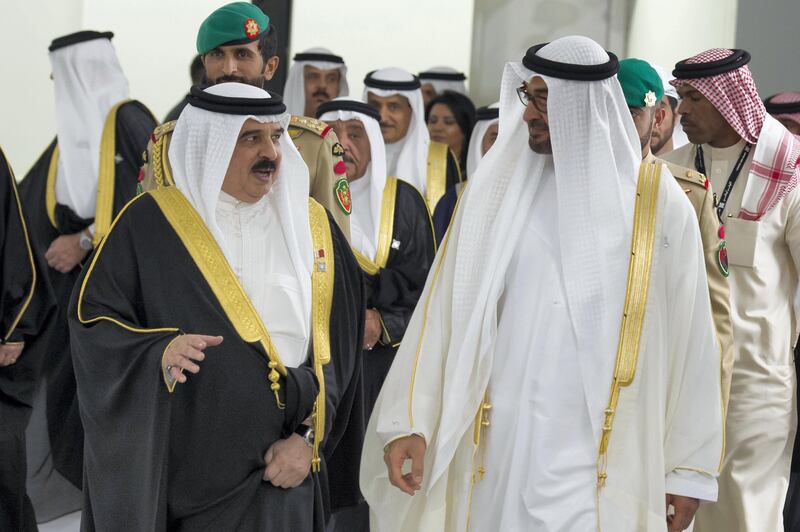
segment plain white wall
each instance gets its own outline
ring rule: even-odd
[[[326,47],[343,57],[348,67],[348,77],[351,97],[361,98],[364,78],[369,71],[390,66],[403,68],[413,73],[438,65],[450,66],[468,74],[470,63],[472,35],[473,0],[406,0],[402,2],[392,2],[384,0],[294,0],[289,61],[297,53],[315,46]]]
[[[737,0],[670,0],[667,4],[660,0],[637,0],[631,21],[628,43],[628,55],[646,60],[671,71],[675,63],[710,48],[729,48],[734,46],[735,41],[737,14]],[[750,23],[760,28],[764,27],[753,18]],[[765,34],[765,39],[770,40],[769,34]]]
[[[197,30],[204,17],[229,0],[4,0],[0,9],[0,40],[4,53],[4,83],[0,84],[0,144],[11,162],[17,177],[21,179],[55,134],[54,105],[47,48],[54,37],[85,29],[115,32],[113,42],[130,84],[131,96],[147,105],[160,121],[189,88],[189,64],[196,53],[195,44]]]

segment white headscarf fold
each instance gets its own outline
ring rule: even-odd
[[[319,119],[326,122],[358,120],[364,125],[370,144],[371,161],[364,176],[357,180],[350,183],[351,193],[354,204],[352,215],[350,216],[351,238],[354,247],[367,257],[374,259],[377,253],[383,192],[387,178],[385,151],[384,143],[379,124],[375,119],[365,114],[352,111],[339,110],[325,113]],[[342,97],[332,101],[359,101],[352,98]]]
[[[246,120],[252,119],[262,123],[276,122],[286,129],[290,118],[289,114],[256,116],[235,115],[213,112],[195,107],[189,103],[179,117],[172,136],[168,154],[176,186],[197,211],[230,261],[232,257],[216,219],[216,211],[224,179],[241,129]],[[275,209],[301,291],[304,309],[302,317],[308,331],[310,326],[311,300],[311,276],[314,253],[309,222],[308,201],[309,179],[308,169],[286,132],[279,141],[282,157],[275,182],[268,194],[268,201],[262,203],[264,208]],[[208,87],[205,91],[219,96],[237,98],[270,98],[269,93],[257,87],[238,83],[224,83]],[[279,353],[287,367],[295,367],[303,363],[307,353]],[[256,308],[268,308],[267,312],[285,312],[285,309],[256,304]],[[262,320],[267,324],[271,321],[269,316],[261,315]]]
[[[95,214],[101,138],[106,116],[113,106],[129,96],[128,82],[123,72],[112,43],[108,38],[99,38],[56,49],[49,54],[52,70],[55,96],[56,124],[59,155],[55,188],[57,202],[67,206],[82,218],[93,218]]]
[[[425,71],[420,73],[420,80],[422,84],[431,84],[438,95],[448,90],[456,92],[468,96],[464,80],[445,80],[425,78],[424,75],[428,73],[457,74],[461,73],[452,67],[442,66],[435,66],[437,67],[432,67]]]
[[[289,70],[283,96],[287,110],[291,115],[302,116],[305,114],[305,96],[304,73],[304,66],[308,65],[323,70],[329,70],[338,69],[340,73],[339,92],[338,97],[349,96],[349,85],[347,79],[347,66],[343,63],[324,61],[303,61],[294,61]],[[326,48],[320,47],[313,47],[301,53],[306,54],[321,54],[334,55],[331,51]]]
[[[495,119],[483,120],[477,120],[471,135],[467,156],[467,176],[469,177],[473,175],[477,169],[478,165],[484,156],[482,152],[482,147],[483,139],[487,131],[490,126],[499,122],[499,118]],[[495,102],[488,107],[493,109],[499,108],[501,102]]]
[[[429,132],[426,124],[422,94],[419,88],[411,90],[390,90],[365,87],[363,97],[364,102],[368,101],[368,92],[380,97],[388,97],[396,95],[405,97],[411,107],[411,121],[406,135],[403,139],[391,144],[385,144],[386,148],[387,174],[407,182],[417,188],[424,197],[426,192],[427,176],[427,161],[430,142]],[[390,67],[378,70],[371,74],[373,78],[392,82],[407,82],[416,79],[412,74],[402,69]]]

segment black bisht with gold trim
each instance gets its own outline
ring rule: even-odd
[[[274,366],[262,343],[241,337],[243,326],[219,289],[220,275],[210,273],[195,259],[193,243],[202,242],[195,228],[204,224],[177,222],[164,207],[168,194],[181,195],[173,186],[142,194],[128,205],[78,281],[69,313],[75,369],[86,439],[83,530],[118,529],[123,522],[125,530],[324,530],[327,490],[326,457],[336,446],[360,387],[359,352],[363,326],[362,282],[359,269],[340,230],[325,211],[315,204],[329,227],[332,252],[323,254],[334,274],[328,328],[331,361],[323,367],[324,379],[318,379],[311,354],[307,365],[287,369],[277,381],[280,406],[269,379]],[[322,443],[320,471],[312,473],[298,488],[284,490],[262,481],[265,451],[278,439],[287,437],[320,405],[314,406],[323,381],[325,388],[325,438]],[[200,371],[170,392],[162,377],[161,359],[167,346],[181,332],[223,336],[222,345],[208,349]],[[312,220],[312,235],[321,224]],[[223,258],[222,269],[233,275]]]

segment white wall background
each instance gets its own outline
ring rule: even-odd
[[[405,0],[401,2],[382,0],[294,0],[293,5],[290,56],[314,46],[323,46],[343,57],[347,65],[351,96],[360,98],[363,90],[363,79],[370,70],[391,66],[403,68],[413,73],[438,65],[448,65],[465,73],[469,72],[472,36],[473,0]]]
[[[132,97],[145,103],[160,120],[185,93],[189,85],[189,65],[195,53],[196,32],[203,19],[227,0],[3,0],[0,6],[0,44],[3,50],[3,81],[0,85],[0,144],[14,167],[18,179],[22,178],[55,134],[54,104],[47,47],[53,38],[84,29],[115,32],[113,42],[130,83]]]
[[[676,62],[711,48],[732,48],[735,42],[738,0],[669,0],[668,4],[661,0],[637,0],[631,21],[628,43],[628,53],[630,57],[637,57],[661,66],[670,71]],[[752,18],[748,22],[755,27],[764,28],[757,19]],[[766,32],[763,37],[769,42],[770,35]],[[753,2],[759,6],[770,2]]]

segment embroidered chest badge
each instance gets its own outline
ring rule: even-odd
[[[717,254],[717,260],[719,268],[724,277],[729,277],[729,268],[727,248],[727,243],[723,239],[719,246]]]
[[[315,255],[316,270],[321,273],[325,272],[327,268],[325,257],[325,253],[324,249],[318,249]]]
[[[352,210],[352,203],[349,184],[345,177],[342,177],[336,182],[334,190],[338,204],[346,215],[350,215]]]

